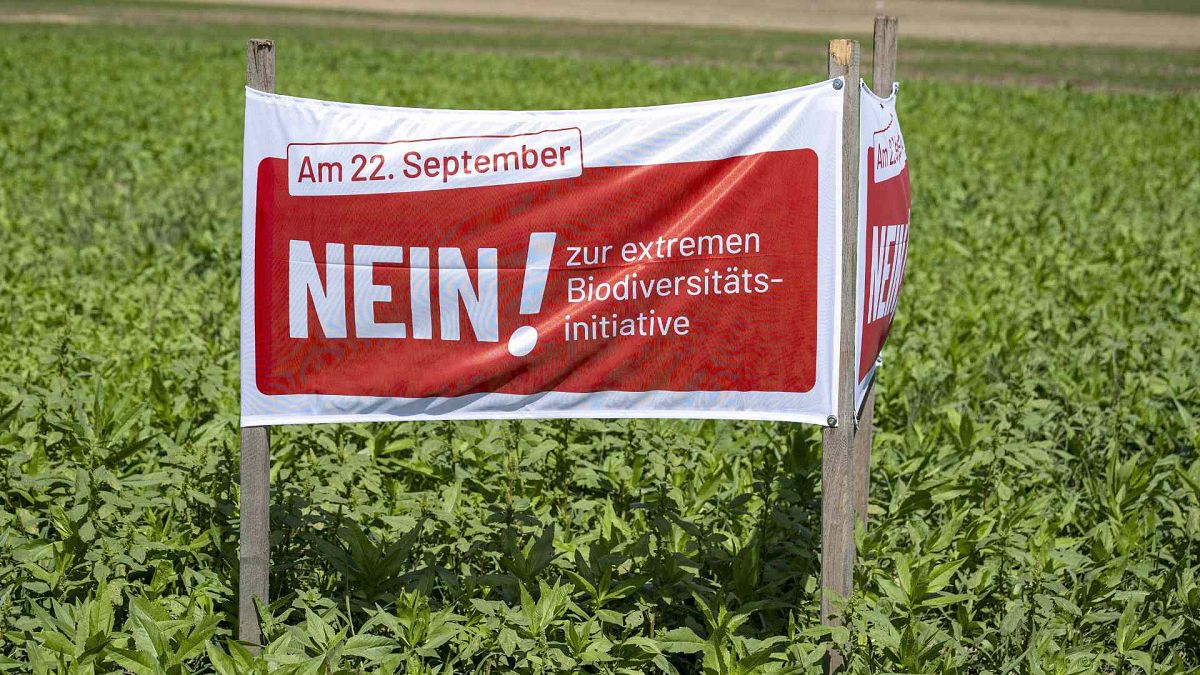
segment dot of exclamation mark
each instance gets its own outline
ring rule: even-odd
[[[556,233],[535,232],[530,234],[520,306],[520,315],[531,315],[540,312],[556,237]],[[508,350],[514,357],[523,357],[530,353],[536,345],[538,338],[538,332],[535,326],[525,325],[515,329],[508,342]]]

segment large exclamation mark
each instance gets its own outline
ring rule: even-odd
[[[536,314],[540,312],[557,233],[535,232],[530,234],[520,307],[520,315]],[[520,357],[529,354],[537,343],[538,331],[534,326],[525,325],[515,329],[508,342],[508,350],[513,356]]]

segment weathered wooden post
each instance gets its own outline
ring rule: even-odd
[[[872,87],[876,94],[883,95],[889,95],[895,79],[898,42],[898,18],[891,16],[880,16],[875,18],[873,44],[873,72]]]
[[[270,500],[269,475],[269,427],[247,427],[240,430],[240,523],[239,546],[239,600],[238,639],[251,645],[251,650],[257,653],[262,637],[255,602],[256,598],[264,603],[269,602],[269,556],[270,534],[269,516]],[[271,40],[251,39],[247,45],[247,83],[249,87],[266,92],[275,92],[274,44]]]
[[[869,500],[870,464],[875,396],[875,380],[880,375],[877,370],[866,394],[859,415],[859,422],[854,445],[854,480],[855,512],[862,522],[866,523]],[[898,21],[896,17],[880,16],[875,18],[872,55],[873,63],[872,89],[877,95],[889,96],[895,77],[898,31]]]
[[[850,596],[855,556],[854,527],[854,487],[851,461],[855,442],[856,271],[858,228],[860,53],[858,41],[840,39],[830,41],[828,47],[828,77],[844,77],[841,164],[842,199],[840,223],[842,238],[839,318],[841,323],[838,366],[837,415],[823,431],[822,446],[822,525],[821,572],[822,579],[821,618],[825,625],[841,625],[835,598]],[[826,672],[839,672],[845,664],[842,655],[832,650],[826,660]]]

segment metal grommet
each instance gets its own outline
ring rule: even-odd
[[[838,90],[842,89],[843,83],[841,79],[835,79],[833,82],[833,89]]]
[[[837,417],[833,415],[829,415],[827,419],[827,425],[830,427],[836,427],[838,423]]]

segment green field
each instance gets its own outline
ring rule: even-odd
[[[1118,77],[1107,91],[980,84],[926,70],[902,87],[900,105],[914,186],[912,258],[879,389],[870,527],[862,533],[848,628],[831,633],[818,625],[820,460],[816,429],[769,423],[610,421],[392,424],[288,428],[273,434],[273,579],[267,649],[257,664],[232,639],[237,590],[237,370],[241,136],[245,41],[259,26],[0,25],[0,540],[0,670],[19,672],[814,673],[829,644],[842,644],[855,673],[1200,673],[1200,171],[1200,99],[1172,54],[1131,53],[1127,60],[1180,81],[1132,94]],[[652,31],[623,45],[605,29],[534,48],[464,48],[450,27],[420,33],[277,26],[279,91],[311,97],[430,107],[565,108],[674,102],[771,90],[821,78],[820,40],[778,59],[756,39],[738,53],[715,32]]]

